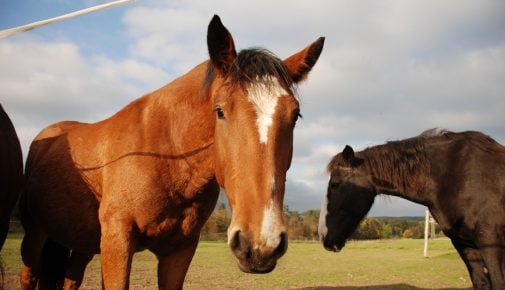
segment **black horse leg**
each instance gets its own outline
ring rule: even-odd
[[[65,280],[65,290],[70,290],[79,288],[83,280],[84,275],[87,264],[91,261],[94,255],[92,254],[85,254],[73,251],[70,258],[70,262],[67,269]]]
[[[496,290],[501,289],[505,289],[505,249],[503,245],[499,245],[495,243],[493,243],[486,245],[479,245],[479,250],[482,257],[486,265],[491,283],[491,289]]]
[[[456,238],[451,238],[451,240],[465,264],[468,270],[474,289],[485,290],[492,290],[489,276],[482,257],[478,249],[469,246],[465,243]]]

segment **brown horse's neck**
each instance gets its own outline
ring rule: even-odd
[[[389,142],[388,144],[376,146],[365,150],[361,153],[359,157],[364,159],[364,165],[366,169],[371,175],[379,193],[401,197],[420,204],[426,205],[430,203],[426,194],[426,187],[429,176],[430,167],[429,160],[427,159],[423,144],[402,144],[406,146],[397,147],[391,146]]]
[[[106,157],[99,160],[91,160],[78,157],[73,158],[79,163],[82,170],[92,170],[99,169],[122,159],[130,157],[141,156],[166,160],[165,164],[182,161],[189,167],[192,175],[197,174],[203,178],[209,180],[214,178],[213,159],[213,145],[215,120],[213,112],[212,101],[208,94],[202,94],[201,88],[207,65],[203,63],[167,85],[132,102],[110,118],[84,128],[91,134],[103,136],[108,141],[87,145]]]
[[[202,85],[206,70],[207,64],[203,63],[196,67],[186,74],[180,77],[164,87],[150,94],[145,97],[147,102],[145,112],[143,113],[149,127],[156,132],[164,132],[166,139],[160,143],[170,144],[170,149],[172,154],[182,154],[195,151],[207,147],[213,143],[215,121],[212,102],[209,95],[202,92]]]

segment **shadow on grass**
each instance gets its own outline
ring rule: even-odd
[[[435,289],[440,290],[470,290],[473,288],[421,288],[406,284],[392,284],[390,285],[383,285],[361,286],[319,286],[302,288],[294,289],[292,290],[360,290],[364,289],[371,290],[431,290]]]

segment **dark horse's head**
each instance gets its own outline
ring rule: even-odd
[[[353,150],[350,146],[346,146],[342,153],[336,155],[328,165],[328,169],[330,176],[327,192],[321,211],[319,222],[319,231],[320,239],[327,250],[336,251],[340,251],[345,245],[346,241],[356,229],[361,221],[369,211],[374,201],[377,192],[369,174],[365,170],[363,164],[363,160],[356,156]]]

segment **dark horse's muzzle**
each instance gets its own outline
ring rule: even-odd
[[[335,252],[339,252],[344,248],[346,241],[345,239],[339,239],[330,233],[326,233],[328,234],[324,234],[320,235],[320,240],[326,250]]]
[[[339,246],[333,243],[330,243],[323,241],[323,245],[326,250],[336,252],[340,252],[343,247],[344,246],[339,247]]]

